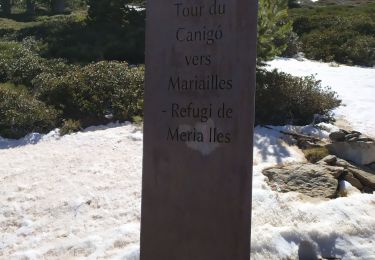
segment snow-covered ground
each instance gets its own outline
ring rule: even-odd
[[[134,260],[139,259],[139,235],[142,158],[142,133],[136,126],[128,124],[90,128],[83,132],[59,138],[56,131],[44,136],[34,134],[18,141],[0,139],[0,259],[119,259]],[[252,238],[252,259],[305,259],[309,251],[326,258],[335,256],[345,259],[375,259],[375,195],[354,193],[348,197],[325,201],[317,201],[294,193],[282,194],[272,191],[266,183],[261,171],[265,167],[279,163],[305,160],[303,154],[295,147],[288,144],[277,131],[257,127],[255,133]],[[310,74],[318,72],[324,84],[330,84],[345,101],[348,107],[337,109],[337,113],[344,117],[357,128],[375,133],[374,119],[370,117],[361,123],[361,113],[357,114],[358,93],[366,92],[369,100],[365,111],[374,109],[375,95],[375,84],[370,85],[375,79],[375,70],[352,68],[350,77],[346,73],[351,68],[341,67],[331,74],[327,72],[332,68],[328,65],[307,61],[300,63],[294,60],[278,60],[271,63],[295,74]],[[296,130],[324,137],[328,136],[328,132],[314,129],[310,126],[302,127],[284,126],[275,128],[289,131]],[[349,84],[342,77],[355,78],[355,95],[349,95],[347,88]],[[333,126],[325,125],[328,131],[333,130]]]
[[[269,62],[269,68],[278,70],[298,76],[308,76],[316,74],[316,78],[322,81],[322,86],[329,86],[338,93],[344,104],[334,111],[337,118],[345,118],[351,125],[354,129],[375,137],[375,120],[374,116],[375,112],[375,68],[364,68],[325,63],[314,61],[279,58]]]

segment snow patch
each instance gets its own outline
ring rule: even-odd
[[[317,79],[322,81],[322,86],[329,86],[338,93],[339,97],[343,101],[343,105],[338,108],[334,111],[336,117],[340,117],[344,118],[351,123],[354,129],[369,135],[375,137],[375,121],[373,118],[375,111],[374,101],[375,91],[375,68],[365,68],[341,65],[337,66],[333,66],[329,63],[325,63],[303,59],[301,60],[286,58],[278,58],[268,63],[268,69],[276,69],[297,76],[305,76],[316,75]]]

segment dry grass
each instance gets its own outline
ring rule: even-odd
[[[326,147],[322,146],[323,147],[316,147],[303,150],[303,152],[307,160],[312,163],[315,163],[327,156],[329,155],[329,152]]]

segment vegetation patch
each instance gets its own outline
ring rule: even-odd
[[[81,125],[79,121],[75,120],[68,119],[63,121],[63,124],[60,129],[60,135],[63,136],[69,134],[75,133],[81,131],[79,130],[83,130],[82,129]]]
[[[340,105],[341,103],[336,94],[330,88],[322,86],[320,81],[311,76],[307,77],[296,77],[276,70],[272,71],[259,70],[257,73],[256,98],[256,123],[259,124],[285,125],[283,124],[305,125],[313,122],[314,115],[324,115],[329,118],[330,111]]]
[[[137,10],[126,4],[136,3],[142,7],[142,1],[109,0],[67,0],[65,9],[59,11],[45,1],[37,1],[34,12],[22,1],[13,1],[11,13],[2,14],[0,30],[0,82],[2,86],[3,100],[16,96],[20,104],[34,109],[28,110],[20,108],[17,117],[7,113],[11,110],[17,112],[17,106],[11,106],[8,101],[2,101],[1,111],[7,118],[2,125],[2,135],[17,137],[30,131],[45,131],[58,127],[63,127],[62,133],[70,133],[87,126],[125,120],[142,121],[143,98],[144,66],[128,64],[142,64],[144,60],[145,11],[141,8]],[[293,9],[294,28],[296,32],[292,32],[292,23],[288,14],[288,0],[259,0],[258,37],[258,57],[256,117],[257,124],[307,124],[312,122],[315,114],[328,115],[332,109],[341,104],[334,93],[312,77],[300,78],[276,71],[268,72],[262,69],[265,61],[272,59],[277,55],[292,56],[302,49],[298,37],[306,37],[305,32],[311,33],[320,28],[307,29],[303,22],[298,32],[298,21],[307,9]],[[357,47],[358,52],[351,52],[350,60],[362,60],[362,56],[367,55],[366,48],[370,32],[354,44],[349,41],[341,49]],[[23,112],[39,115],[26,117],[31,119],[28,126],[20,116]],[[361,22],[361,31],[371,30],[371,25],[367,27]],[[20,127],[15,127],[11,122],[20,121]]]
[[[144,67],[129,67],[127,63],[111,61],[113,62],[102,61],[97,63],[90,64],[83,67],[76,66],[71,68],[68,73],[62,75],[58,75],[48,72],[38,75],[33,81],[33,86],[36,91],[38,99],[62,111],[65,118],[80,120],[84,127],[95,124],[106,123],[113,120],[130,120],[135,116],[142,115],[143,97]]]
[[[291,17],[293,20],[293,29],[298,35],[302,43],[302,50],[305,54],[307,58],[329,62],[334,61],[351,65],[371,66],[375,66],[375,3],[370,3],[365,5],[344,5],[322,6],[295,8],[290,10]]]
[[[302,150],[307,160],[312,163],[315,163],[321,160],[330,154],[326,147],[322,146],[320,147],[314,147],[303,150]]]
[[[59,116],[59,112],[52,107],[46,105],[38,100],[31,94],[24,90],[16,90],[12,87],[11,89],[8,84],[5,88],[1,83],[0,88],[0,136],[7,138],[19,138],[24,136],[29,133],[34,132],[45,133],[57,126]]]

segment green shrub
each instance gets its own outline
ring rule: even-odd
[[[142,126],[143,122],[143,117],[139,116],[134,116],[132,119],[133,124],[140,126]]]
[[[91,19],[87,19],[87,11],[77,11],[69,15],[51,15],[36,16],[33,20],[26,23],[21,22],[11,23],[5,28],[0,28],[0,37],[21,42],[24,38],[32,36],[39,40],[42,44],[41,56],[47,58],[62,58],[74,63],[85,63],[94,62],[102,60],[118,60],[127,61],[133,64],[139,64],[144,63],[144,44],[145,22],[145,11],[136,11],[132,9],[126,10],[123,8],[117,9],[118,5],[111,8],[119,15],[115,17],[109,12],[106,16],[109,23],[95,22]],[[110,1],[103,1],[107,6],[110,5]]]
[[[341,47],[343,43],[347,42],[350,38],[351,39],[355,38],[357,33],[350,31],[343,32],[341,33],[337,33],[336,29],[327,29],[322,31],[320,30],[315,30],[308,34],[302,37],[303,46],[305,51],[306,57],[318,60],[321,60],[329,62],[334,60],[345,64],[345,55]]]
[[[10,81],[16,84],[30,85],[31,80],[43,71],[43,62],[41,58],[35,53],[18,43],[12,42],[0,42],[0,81],[3,82]]]
[[[81,115],[80,111],[79,106],[77,106],[73,99],[74,87],[72,83],[71,84],[72,79],[68,76],[69,74],[56,75],[55,73],[52,72],[48,73],[42,73],[37,76],[32,82],[33,85],[36,91],[37,98],[47,104],[50,105],[63,112],[63,118],[70,118],[79,119]]]
[[[298,54],[302,49],[299,37],[295,32],[291,32],[287,34],[287,38],[283,40],[283,42],[282,44],[286,46],[286,48],[281,55],[283,57],[292,57]]]
[[[259,0],[258,23],[257,53],[257,61],[261,66],[264,61],[271,60],[275,57],[283,53],[287,47],[287,39],[292,30],[292,24],[288,17],[288,0]]]
[[[81,131],[82,129],[81,125],[79,121],[75,120],[68,119],[63,121],[63,124],[60,129],[60,134],[61,136],[65,135],[70,134]]]
[[[0,136],[7,138],[19,138],[24,136],[29,133],[34,132],[45,133],[56,127],[58,121],[59,113],[54,108],[46,106],[45,104],[37,100],[27,92],[23,90],[16,90],[6,87],[2,87],[0,84]]]
[[[63,111],[65,118],[70,118],[80,120],[84,126],[94,124],[107,122],[109,117],[112,120],[130,120],[133,116],[142,115],[144,71],[143,67],[129,67],[127,63],[123,62],[104,62],[104,61],[81,67],[75,67],[67,74],[60,76],[49,73],[41,73],[33,82],[39,99]]]
[[[356,38],[348,40],[342,47],[342,49],[345,54],[345,60],[349,63],[365,66],[375,66],[375,37],[364,35]]]
[[[351,64],[367,66],[371,66],[375,65],[375,36],[360,35],[356,32],[352,31],[348,31],[338,32],[334,29],[328,29],[323,31],[317,30],[313,31],[307,35],[303,36],[302,40],[306,57],[313,59],[327,61],[327,62],[334,61],[347,64]]]
[[[302,51],[305,52],[307,58],[326,61],[334,61],[352,65],[375,66],[375,4],[367,4],[356,6],[331,6],[308,8],[300,8],[290,10],[293,21],[293,29],[300,37],[302,44]]]
[[[75,63],[83,63],[94,62],[102,60],[125,60],[134,64],[144,63],[144,37],[145,27],[144,20],[145,12],[137,12],[133,11],[126,16],[130,19],[118,22],[112,19],[110,24],[91,23],[87,23],[85,19],[76,15],[74,16],[57,16],[61,18],[42,21],[40,25],[25,29],[17,32],[16,38],[19,40],[31,35],[35,36],[45,44],[44,49],[42,53],[44,57],[53,58],[62,58]]]
[[[31,81],[41,73],[52,73],[57,76],[66,74],[73,66],[71,65],[67,65],[63,59],[45,59],[40,57],[36,51],[39,50],[36,42],[30,39],[26,39],[22,44],[14,42],[0,42],[0,82],[5,82],[9,81],[16,84],[22,84],[31,87]]]
[[[25,0],[12,0],[12,11],[13,15],[17,13],[20,17],[22,15],[25,17],[31,16],[32,17],[33,16],[27,13],[26,14],[27,8],[27,4]],[[44,14],[52,14],[51,5],[53,1],[49,0],[33,0],[30,2],[34,2],[35,7],[36,11],[36,14],[39,15],[42,9]],[[66,9],[71,10],[79,10],[86,9],[87,5],[87,1],[85,0],[66,0],[64,1]]]
[[[100,63],[91,64],[80,69],[71,75],[71,86],[73,89],[73,100],[78,107],[83,117],[96,119],[100,121],[108,115],[112,115],[114,120],[128,120],[137,115],[141,114],[142,110],[143,86],[144,72],[142,68],[130,68],[127,63],[121,62],[98,62]]]
[[[66,3],[67,7],[72,10],[79,10],[86,9],[87,7],[87,1],[85,0],[67,0]]]
[[[327,88],[323,88],[319,80],[315,80],[313,76],[301,78],[284,73],[275,70],[271,72],[260,70],[257,72],[256,107],[256,124],[267,124],[280,125],[289,124],[304,125],[312,122],[315,114],[324,115],[329,115],[330,111],[340,105],[341,101],[337,99],[336,93]]]

